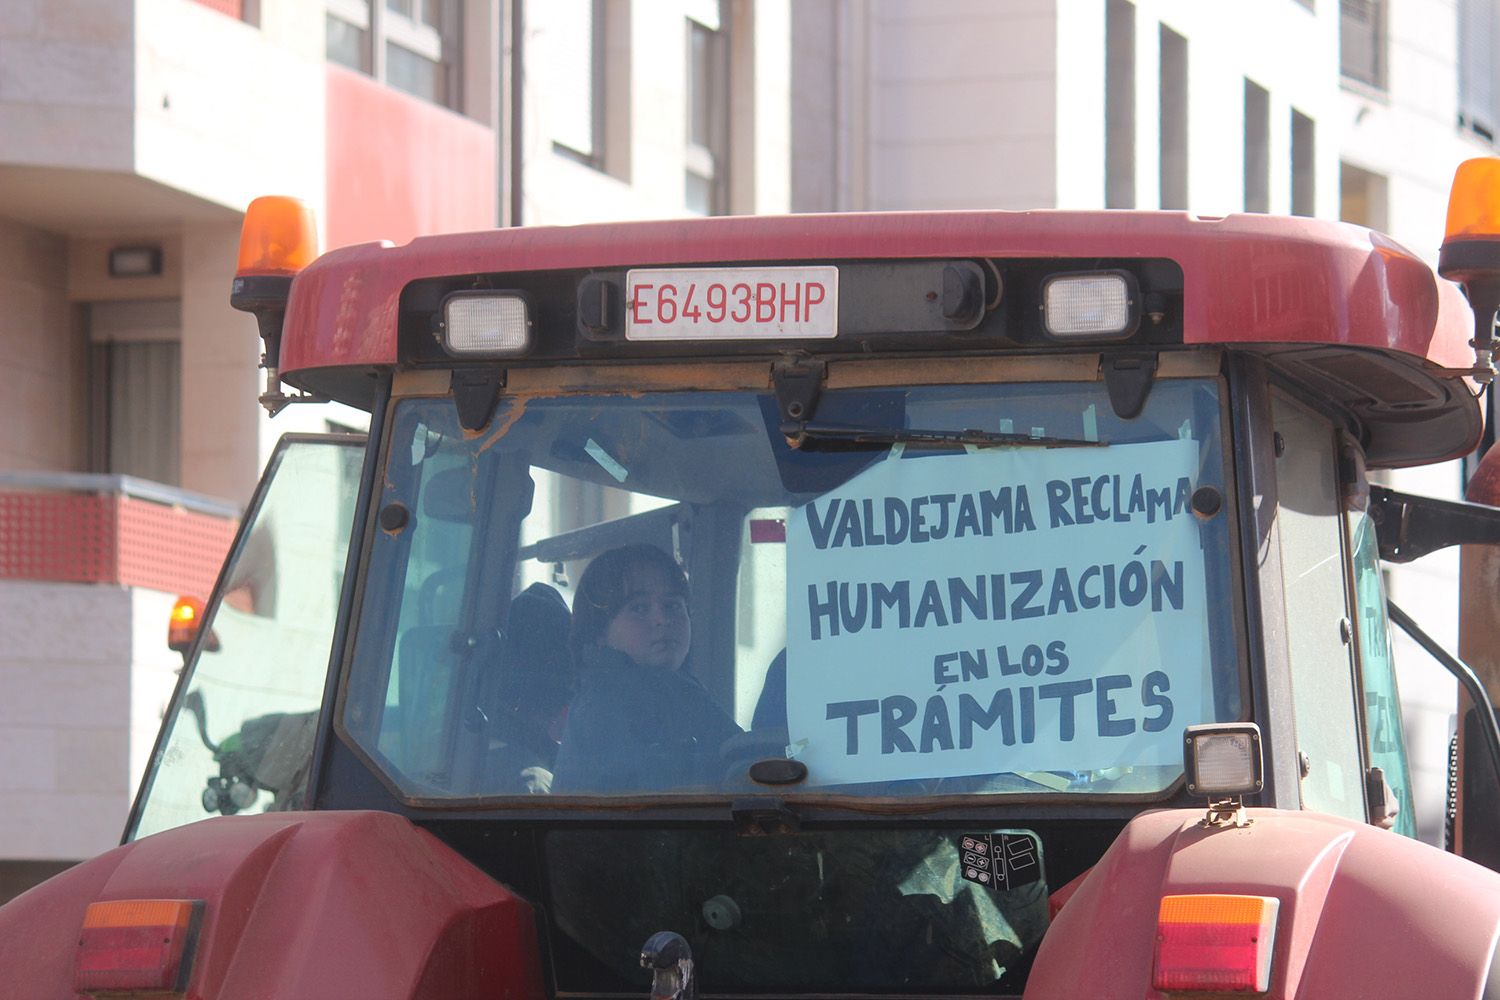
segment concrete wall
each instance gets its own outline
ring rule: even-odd
[[[133,154],[132,106],[134,98],[134,26],[132,5],[98,0],[9,0],[0,21],[0,158],[3,162],[117,170],[130,170]]]
[[[261,0],[259,27],[229,18],[193,0],[135,0],[134,9],[134,172],[177,191],[238,210],[262,193],[296,194],[321,209],[323,200],[324,72],[324,6],[299,0]]]
[[[1069,124],[1057,114],[1058,70],[1057,15],[1051,0],[1001,4],[967,0],[936,5],[915,0],[882,0],[871,7],[868,26],[868,172],[867,206],[871,209],[1041,208],[1056,203],[1057,134]]]
[[[0,581],[0,621],[34,623],[32,628],[9,628],[6,646],[0,654],[0,797],[4,798],[6,822],[0,824],[0,858],[34,861],[64,861],[88,858],[118,843],[131,799],[146,762],[179,658],[165,649],[165,628],[173,597],[155,592],[106,586]]]
[[[84,341],[66,297],[69,270],[67,241],[58,236],[0,219],[0,340],[0,354],[6,359],[0,375],[0,425],[8,429],[0,439],[0,470],[82,470],[85,457]]]

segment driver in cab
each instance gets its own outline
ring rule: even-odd
[[[724,741],[742,731],[683,667],[691,642],[687,579],[677,562],[654,545],[636,544],[605,551],[590,563],[576,587],[569,643],[577,670],[578,688],[570,709],[557,756],[553,792],[565,794],[669,791],[716,785],[720,776],[719,749]]]

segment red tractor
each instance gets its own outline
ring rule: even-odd
[[[982,996],[1125,998],[1246,993],[1277,997],[1500,997],[1500,748],[1489,694],[1469,668],[1437,649],[1468,695],[1455,762],[1453,852],[1418,843],[1391,651],[1385,598],[1381,562],[1500,538],[1500,510],[1402,495],[1370,482],[1367,471],[1445,461],[1475,448],[1500,288],[1500,225],[1458,197],[1440,270],[1469,295],[1379,233],[1306,219],[1120,212],[959,213],[704,219],[453,235],[315,254],[304,212],[269,198],[248,212],[232,301],[258,316],[269,371],[264,404],[333,398],[369,411],[369,436],[288,436],[276,450],[205,614],[121,845],[0,908],[0,975],[12,997],[395,998]],[[1472,595],[1496,601],[1494,575],[1470,562]],[[1479,628],[1465,633],[1468,657],[1494,669]]]

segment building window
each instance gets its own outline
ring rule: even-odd
[[[605,0],[554,0],[547,6],[550,70],[549,121],[555,151],[599,169],[603,168],[605,141]]]
[[[90,348],[89,371],[91,402],[90,431],[91,468],[97,472],[133,476],[172,486],[180,485],[180,422],[181,418],[180,307],[176,301],[98,303],[89,307],[88,320]]]
[[[1340,220],[1382,231],[1388,228],[1388,186],[1386,177],[1363,169],[1348,163],[1340,163]]]
[[[1458,115],[1460,126],[1491,142],[1495,139],[1500,117],[1497,113],[1496,88],[1497,65],[1495,57],[1496,35],[1495,0],[1459,0],[1458,7],[1459,108]]]
[[[1293,108],[1292,113],[1291,146],[1292,192],[1291,215],[1313,216],[1315,212],[1315,121]]]
[[[459,105],[460,0],[327,0],[325,53],[329,60],[367,74],[396,89],[443,106],[457,109]]]
[[[1244,158],[1243,167],[1244,189],[1244,208],[1245,212],[1266,213],[1270,211],[1269,185],[1270,163],[1270,112],[1268,91],[1247,78],[1244,82]]]
[[[1384,0],[1340,0],[1340,61],[1341,73],[1344,78],[1382,90],[1386,88],[1385,51],[1386,41]]]
[[[686,121],[685,174],[685,205],[690,212],[702,215],[723,214],[727,209],[728,68],[727,41],[720,19],[720,4],[713,2],[696,6],[687,21],[685,117]]]
[[[1185,210],[1188,206],[1188,47],[1186,38],[1162,24],[1159,34],[1159,203],[1161,208]]]
[[[1105,161],[1105,203],[1107,208],[1135,208],[1135,6],[1127,0],[1108,0],[1106,8],[1105,101],[1106,154]]]

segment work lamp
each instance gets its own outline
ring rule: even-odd
[[[1188,793],[1215,799],[1226,799],[1260,791],[1263,787],[1262,752],[1259,728],[1254,722],[1205,724],[1187,727],[1184,733],[1184,764]]]
[[[1134,276],[1124,270],[1056,274],[1044,280],[1042,287],[1043,330],[1054,340],[1074,342],[1125,340],[1134,333],[1140,321],[1140,299]]]
[[[443,303],[443,324],[439,339],[450,354],[466,357],[511,356],[527,353],[531,344],[531,323],[527,301],[522,295],[512,292],[466,292],[450,295]]]

